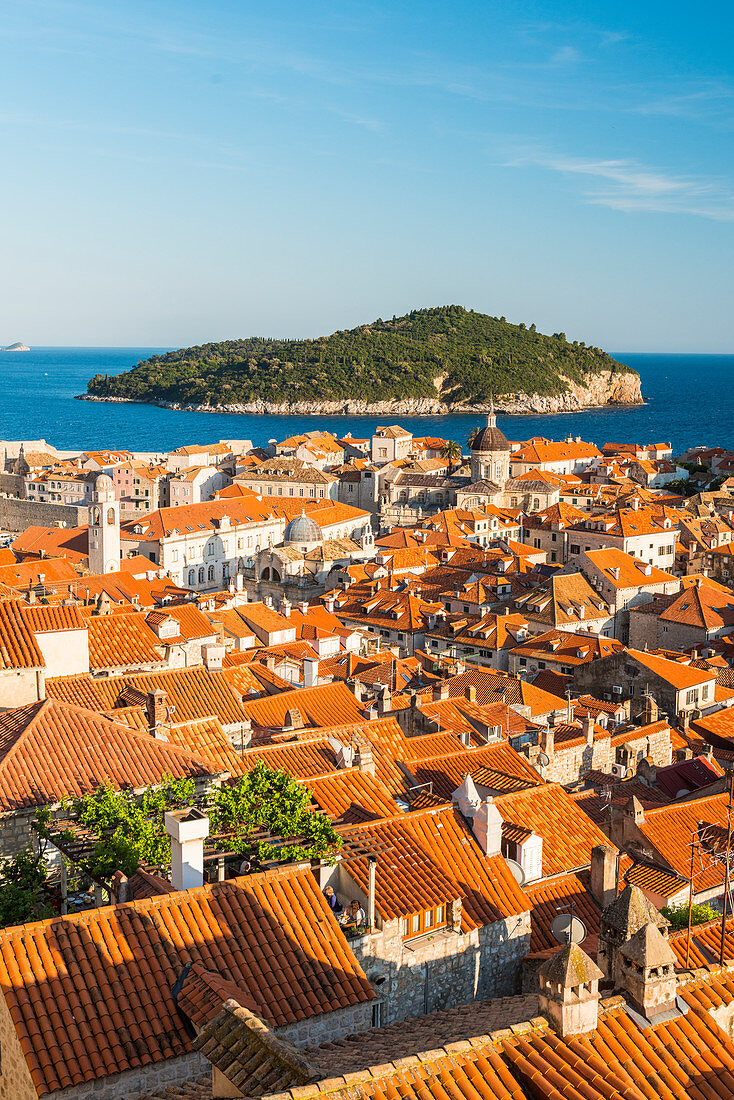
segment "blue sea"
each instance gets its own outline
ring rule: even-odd
[[[257,445],[317,427],[365,438],[378,423],[397,420],[416,435],[436,435],[465,444],[468,434],[481,418],[476,415],[414,417],[356,416],[258,416],[181,412],[145,405],[75,401],[75,395],[85,392],[88,379],[97,373],[117,374],[162,348],[101,348],[39,347],[27,352],[0,352],[0,439],[43,439],[61,449],[124,448],[141,451],[163,451],[187,443],[209,443],[223,438],[250,439]],[[596,409],[570,414],[498,417],[498,422],[509,439],[522,439],[537,435],[560,439],[572,434],[600,445],[606,442],[671,442],[676,454],[695,444],[734,446],[734,355],[649,354],[614,352],[614,356],[640,372],[646,406]]]

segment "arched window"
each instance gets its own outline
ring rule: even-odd
[[[215,578],[215,570],[214,565],[210,565],[208,569],[208,581],[213,582]]]
[[[188,582],[189,586],[193,586],[196,582],[196,570],[193,568],[189,570],[188,578]]]
[[[228,581],[230,574],[230,567],[228,562],[224,562],[222,568],[222,577],[223,581]]]
[[[92,526],[99,526],[101,519],[101,513],[99,508],[94,508],[92,511]]]
[[[270,580],[270,567],[266,566],[263,570],[261,574],[261,580],[266,581]]]
[[[205,571],[203,566],[200,566],[198,573],[198,579],[199,583],[204,583],[205,577]]]
[[[115,510],[112,506],[107,512],[107,525],[114,525],[116,521]]]

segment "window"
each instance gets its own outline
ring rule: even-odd
[[[205,577],[205,570],[203,566],[200,566],[198,573],[198,583],[204,583]]]
[[[569,553],[572,555],[578,555],[580,552],[580,545],[576,544],[570,544],[569,549]]]
[[[415,914],[401,920],[401,934],[404,939],[412,938],[426,933],[435,931],[446,924],[446,905],[441,905]]]
[[[192,568],[189,570],[188,577],[188,583],[191,588],[196,582],[196,570]]]
[[[215,569],[214,565],[210,565],[208,569],[208,581],[213,582],[215,578]]]
[[[383,1020],[382,1011],[382,1002],[378,1002],[372,1004],[372,1015],[371,1026],[374,1028],[378,1028],[382,1027]]]

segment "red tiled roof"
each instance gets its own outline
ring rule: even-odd
[[[0,605],[0,670],[31,668],[41,668],[45,666],[45,662],[33,634],[23,618],[21,603],[16,600],[1,600]]]
[[[484,855],[457,811],[450,807],[417,811],[350,831],[349,835],[369,836],[384,841],[392,850],[378,855],[377,881],[386,883],[385,905],[397,914],[405,909],[400,900],[401,889],[410,899],[411,912],[432,907],[452,898],[462,898],[462,931],[466,932],[509,916],[527,912],[531,905],[513,877],[503,857]],[[367,861],[359,859],[349,863],[349,871],[363,887],[367,887]],[[438,898],[434,884],[439,881],[444,896]],[[441,873],[439,877],[432,879],[432,868]],[[430,873],[420,873],[420,866],[430,869]],[[450,883],[454,891],[447,894]]]
[[[370,1000],[374,994],[309,870],[262,874],[0,931],[0,986],[9,1009],[36,1089],[42,1095],[189,1053],[193,1048],[171,993],[186,964],[195,962],[242,989],[259,1016],[277,1027]]]
[[[535,952],[558,947],[560,942],[551,935],[550,926],[553,920],[560,915],[570,915],[572,904],[574,917],[583,921],[587,931],[587,935],[582,945],[584,951],[594,957],[596,952],[600,921],[600,909],[589,892],[589,873],[585,871],[580,873],[570,873],[524,886],[524,891],[532,903],[530,952]]]
[[[175,707],[175,722],[193,721],[214,715],[225,725],[243,724],[246,716],[236,694],[229,685],[224,672],[201,667],[134,674],[97,679],[84,675],[50,678],[46,680],[47,696],[100,711],[144,703],[148,692],[162,688],[167,694],[167,703]]]
[[[145,734],[139,734],[96,713],[73,705],[48,699],[0,714],[0,808],[4,811],[55,803],[68,796],[79,796],[108,781],[119,787],[139,788],[160,783],[164,777],[207,776],[212,768],[192,754]]]
[[[242,710],[254,725],[267,729],[283,729],[288,711],[292,709],[300,712],[305,725],[315,728],[334,726],[338,723],[356,723],[365,721],[363,713],[351,691],[342,683],[333,683],[310,688],[281,693],[260,699],[243,702]]]
[[[583,812],[567,792],[554,782],[522,792],[500,795],[495,798],[495,804],[502,818],[522,825],[543,838],[543,872],[546,877],[589,866],[591,858],[591,850],[598,845],[609,845],[609,839]]]

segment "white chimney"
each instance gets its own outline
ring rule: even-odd
[[[221,670],[223,666],[223,660],[225,653],[225,646],[220,642],[210,642],[202,645],[202,655],[205,667],[209,670]]]
[[[501,854],[503,820],[491,797],[482,801],[473,778],[467,774],[459,788],[452,793],[452,801],[456,803],[461,814],[471,822],[472,830],[484,854],[488,857]]]
[[[209,820],[206,814],[194,807],[164,813],[164,829],[171,838],[171,882],[175,890],[183,890],[203,886],[203,878],[204,840],[209,834]]]
[[[304,688],[309,688],[314,687],[318,684],[319,668],[319,659],[306,657],[303,662],[303,684]]]

